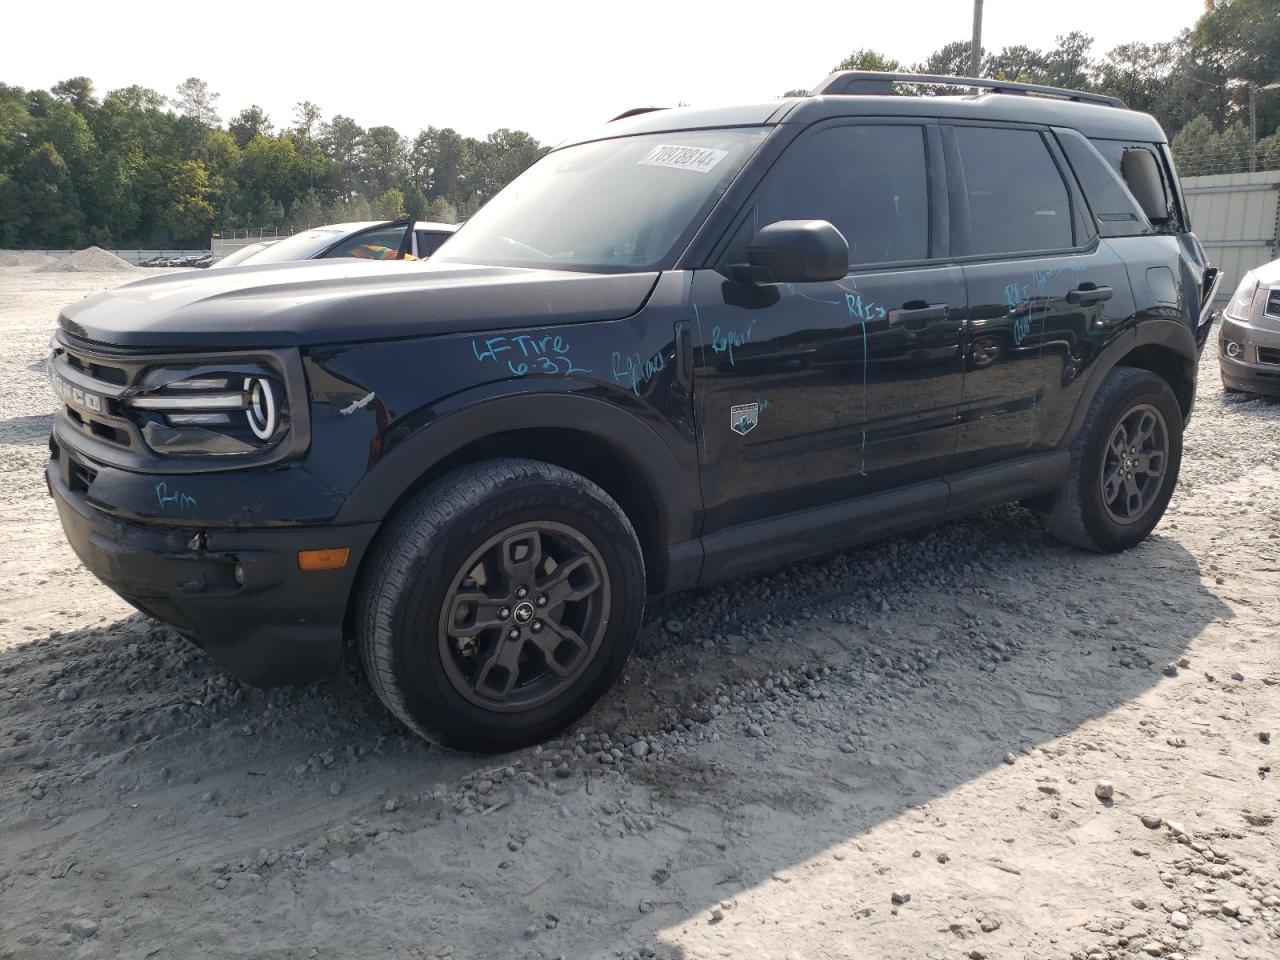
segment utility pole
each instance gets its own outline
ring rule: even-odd
[[[973,28],[972,35],[969,71],[969,75],[976,78],[980,76],[982,48],[982,34],[983,0],[974,0]]]
[[[1257,172],[1257,142],[1258,141],[1256,99],[1257,91],[1257,85],[1250,80],[1248,89],[1249,99],[1250,140],[1249,149],[1249,173]]]

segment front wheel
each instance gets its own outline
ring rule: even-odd
[[[1111,371],[1093,399],[1083,425],[1071,448],[1071,466],[1045,522],[1051,534],[1072,546],[1107,552],[1126,550],[1146,538],[1164,514],[1177,481],[1182,452],[1183,416],[1176,398],[1167,382],[1156,374],[1137,368],[1119,367]]]
[[[539,461],[510,459],[483,462],[447,475],[423,491],[390,520],[360,589],[358,631],[365,670],[377,695],[392,713],[421,736],[447,746],[484,752],[512,749],[545,739],[581,715],[619,676],[639,628],[645,595],[644,565],[636,534],[621,508],[598,486],[576,473]]]

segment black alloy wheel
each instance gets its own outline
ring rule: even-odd
[[[1132,408],[1115,427],[1108,442],[1100,474],[1103,504],[1109,516],[1118,524],[1131,524],[1145,516],[1161,492],[1165,468],[1168,463],[1168,432],[1164,417],[1154,405],[1143,403]]]
[[[492,535],[462,563],[448,590],[449,599],[442,609],[438,633],[440,656],[449,679],[458,693],[470,702],[493,711],[523,710],[542,705],[572,685],[599,649],[610,610],[609,576],[598,550],[578,531],[559,523],[521,524]]]

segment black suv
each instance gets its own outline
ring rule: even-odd
[[[837,72],[809,96],[720,109],[631,111],[592,136],[558,147],[493,199],[426,265],[315,262],[143,279],[65,308],[50,365],[59,400],[46,476],[69,540],[87,566],[130,602],[189,636],[240,678],[260,685],[326,677],[351,643],[386,707],[420,735],[457,747],[492,751],[543,739],[585,711],[621,673],[648,596],[752,571],[1015,500],[1046,512],[1050,531],[1076,546],[1115,552],[1141,542],[1162,516],[1175,484],[1216,277],[1190,228],[1165,138],[1156,122],[1109,97],[988,80]],[[893,96],[895,82],[982,89],[951,96]]]

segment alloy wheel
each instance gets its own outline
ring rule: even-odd
[[[508,712],[531,709],[553,699],[574,683],[598,653],[609,618],[610,596],[608,571],[598,550],[585,536],[567,525],[547,522],[512,526],[489,538],[463,562],[450,584],[441,613],[438,634],[441,658],[452,686],[468,701],[489,710]]]
[[[1164,417],[1157,408],[1149,404],[1140,404],[1125,413],[1113,430],[1106,447],[1100,474],[1103,504],[1109,516],[1117,523],[1127,525],[1138,521],[1146,514],[1158,497],[1163,485],[1168,459],[1168,433]]]

